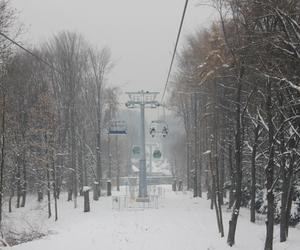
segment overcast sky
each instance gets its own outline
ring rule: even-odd
[[[116,64],[110,76],[110,84],[121,86],[123,91],[149,90],[162,92],[166,78],[185,0],[11,0],[12,5],[18,10],[20,21],[25,25],[26,33],[22,39],[31,45],[46,41],[54,34],[62,30],[67,30],[79,32],[92,44],[99,47],[107,46],[111,48],[113,58]],[[213,18],[213,10],[207,7],[195,7],[201,0],[190,0],[183,29],[181,40],[183,42],[186,35],[190,34],[202,26],[207,26]]]

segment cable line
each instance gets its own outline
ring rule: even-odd
[[[0,32],[0,36],[4,37],[6,39],[12,43],[13,44],[20,48],[35,58],[41,62],[46,65],[53,70],[61,74],[61,72],[55,68],[50,64],[39,56],[31,51],[27,49],[17,42],[12,39],[6,35],[4,33]]]
[[[177,49],[180,36],[184,20],[188,4],[189,0],[186,0],[182,16],[178,32],[176,42],[173,53],[171,62],[168,73],[167,78],[164,89],[163,94],[161,99],[161,103],[162,103],[166,92],[169,80],[173,65]]]

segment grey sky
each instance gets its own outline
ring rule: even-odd
[[[80,32],[90,42],[98,47],[107,46],[111,48],[113,59],[117,63],[110,76],[110,82],[115,85],[122,86],[123,91],[133,91],[142,89],[162,92],[168,69],[182,12],[185,0],[68,0],[11,0],[12,4],[20,13],[20,19],[25,25],[27,32],[23,38],[31,45],[48,39],[54,34],[62,30],[68,30]],[[190,0],[181,40],[184,41],[184,36],[194,31],[200,26],[206,26],[213,18],[212,10],[207,7],[195,7],[200,0]]]

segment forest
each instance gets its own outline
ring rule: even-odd
[[[94,48],[79,34],[67,31],[63,31],[38,47],[28,50],[18,43],[17,48],[11,45],[17,45],[6,34],[12,37],[18,37],[22,31],[16,27],[17,23],[15,11],[10,7],[9,1],[1,1],[0,11],[1,27],[1,148],[0,201],[1,205],[8,200],[8,210],[25,206],[28,193],[36,193],[37,199],[41,201],[46,193],[48,202],[48,217],[52,216],[51,205],[53,193],[55,207],[54,212],[57,220],[57,209],[56,202],[62,191],[68,191],[68,201],[73,200],[76,209],[78,195],[90,190],[84,187],[93,186],[93,199],[98,200],[101,194],[100,181],[103,177],[103,161],[107,166],[108,155],[123,154],[122,150],[117,148],[123,141],[111,141],[105,134],[108,124],[116,115],[119,105],[118,100],[119,90],[115,87],[108,86],[106,78],[113,66],[110,49],[106,48],[100,49]],[[105,172],[105,177],[110,179],[112,174],[111,166]],[[2,210],[1,206],[0,222],[2,218]],[[112,171],[117,171],[119,177],[120,169]],[[85,209],[89,211],[88,204]]]
[[[247,206],[251,211],[249,220],[254,223],[256,213],[266,213],[266,232],[265,249],[272,249],[274,225],[280,223],[280,241],[287,241],[289,226],[299,223],[299,215],[295,216],[292,208],[295,201],[299,202],[299,182],[300,152],[299,148],[300,114],[299,98],[300,94],[299,82],[300,28],[300,5],[298,1],[226,1],[218,0],[205,3],[210,5],[218,11],[219,19],[207,29],[203,29],[189,36],[179,56],[178,69],[174,76],[171,92],[170,105],[184,121],[187,158],[186,180],[188,188],[192,188],[195,197],[202,196],[203,189],[208,190],[208,196],[211,200],[211,208],[215,207],[220,234],[224,235],[222,216],[222,206],[227,193],[228,205],[232,210],[227,239],[227,243],[231,246],[235,243],[235,235],[240,208]]]
[[[280,229],[280,242],[288,242],[289,230],[300,222],[300,12],[300,2],[296,0],[212,0],[198,2],[198,7],[209,6],[216,11],[218,18],[206,28],[201,28],[187,36],[177,54],[177,65],[172,74],[165,106],[172,118],[181,121],[183,125],[183,135],[176,127],[162,145],[171,165],[176,188],[176,179],[184,180],[184,189],[192,192],[194,199],[203,198],[210,200],[210,209],[214,210],[220,237],[225,237],[229,246],[235,245],[239,240],[236,236],[237,230],[243,230],[238,223],[241,208],[249,209],[249,222],[256,223],[257,215],[264,215],[266,232],[264,250],[273,250],[274,228],[278,225]],[[39,203],[46,199],[48,218],[59,219],[58,200],[64,199],[78,207],[78,196],[84,196],[84,212],[90,212],[90,198],[101,203],[101,197],[111,195],[112,184],[119,192],[121,184],[120,178],[130,175],[130,153],[136,138],[124,139],[110,138],[106,133],[110,125],[119,115],[126,116],[125,106],[120,103],[120,88],[110,85],[109,76],[114,66],[111,50],[107,47],[99,49],[90,44],[83,36],[75,32],[63,31],[34,47],[26,46],[18,42],[23,30],[16,13],[7,0],[1,0],[0,5],[0,78],[0,225],[6,214],[28,205],[28,197],[34,196]],[[128,126],[130,136],[135,133],[134,113]],[[224,210],[230,210],[230,221],[224,220]]]

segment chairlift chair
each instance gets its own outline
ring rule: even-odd
[[[111,135],[126,135],[127,133],[127,126],[125,121],[112,121],[110,125],[108,133]]]
[[[151,122],[150,127],[150,135],[153,137],[155,137],[156,134],[160,134],[165,138],[167,136],[168,132],[168,126],[166,122],[162,120],[155,120]]]
[[[166,137],[168,133],[168,129],[167,125],[163,127],[162,130],[162,136],[165,137]]]

